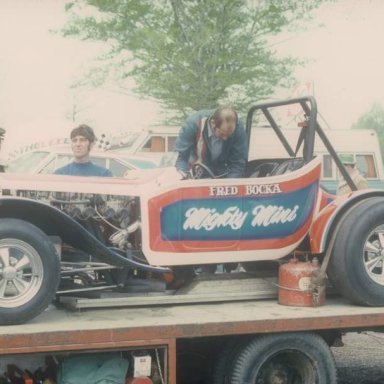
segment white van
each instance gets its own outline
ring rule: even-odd
[[[367,180],[370,187],[384,189],[384,176],[383,163],[377,133],[373,130],[337,130],[325,129],[325,134],[338,154],[352,154],[355,158],[357,167]],[[134,153],[151,157],[161,155],[160,165],[173,165],[176,157],[174,146],[180,128],[176,126],[165,126],[163,127],[153,127],[147,131],[133,132],[127,135],[112,139],[110,149],[127,153]],[[271,128],[255,126],[252,130],[252,142],[250,146],[249,160],[264,158],[286,157],[284,150],[277,136]],[[322,186],[331,192],[335,194],[339,176],[336,166],[321,140],[316,136],[315,143],[315,152],[322,157]],[[298,128],[283,129],[285,136],[292,147],[296,144],[300,132]],[[164,156],[164,153],[169,153],[169,156]]]
[[[384,189],[384,178],[383,163],[377,133],[373,130],[332,130],[328,129],[323,131],[338,154],[353,154],[356,161],[356,166],[363,175],[367,179],[369,187]],[[257,127],[252,128],[252,143],[250,147],[249,160],[261,158],[274,158],[287,156],[275,132],[271,128]],[[322,141],[316,136],[315,143],[315,151],[318,155],[323,157],[322,162],[322,185],[330,192],[335,193],[337,186],[339,175],[335,164],[325,147]],[[300,133],[300,129],[285,129],[284,134],[291,146],[295,145]]]
[[[174,151],[175,144],[180,128],[179,126],[158,126],[154,127],[151,127],[147,130],[127,132],[119,136],[111,137],[107,139],[102,137],[98,140],[97,144],[98,148],[112,150],[116,152],[122,152],[126,154],[136,154],[142,156],[150,157],[153,159],[161,160],[163,154]]]

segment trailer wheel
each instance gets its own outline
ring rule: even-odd
[[[328,268],[328,276],[335,287],[342,295],[350,300],[355,304],[373,306],[384,306],[384,198],[370,198],[357,205],[345,216],[338,232]]]
[[[274,334],[258,337],[251,341],[238,356],[234,364],[230,384],[256,383],[265,384],[275,383],[290,384],[304,384],[308,383],[325,384],[337,384],[337,372],[335,362],[332,354],[326,342],[318,335],[311,333],[286,333],[284,334]]]
[[[25,221],[16,219],[0,219],[0,325],[23,323],[35,317],[48,307],[56,293],[60,275],[60,261],[52,242],[39,228]]]
[[[212,379],[210,382],[213,384],[229,384],[232,370],[233,364],[237,356],[242,350],[246,344],[249,340],[249,336],[242,336],[240,335],[235,338],[231,338],[224,347],[217,355],[214,362],[213,367]]]

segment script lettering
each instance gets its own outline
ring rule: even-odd
[[[266,206],[260,205],[254,208],[252,212],[254,217],[251,224],[253,227],[258,226],[262,226],[266,227],[272,224],[291,222],[297,217],[297,211],[299,208],[298,204],[293,207],[295,208],[286,208],[282,206],[274,206],[270,205]]]
[[[202,208],[191,208],[185,213],[186,219],[183,225],[184,230],[192,229],[196,230],[203,229],[210,231],[219,228],[229,227],[234,230],[240,229],[243,225],[248,213],[242,211],[237,207],[228,207],[223,213],[219,213],[216,209]]]

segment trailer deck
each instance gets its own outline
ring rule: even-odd
[[[361,307],[348,304],[343,298],[329,298],[325,305],[317,307],[296,307],[279,305],[276,300],[258,300],[215,303],[145,307],[93,309],[70,311],[52,306],[32,321],[26,324],[0,327],[0,361],[21,355],[21,362],[26,355],[74,353],[84,351],[104,351],[136,349],[150,349],[163,351],[166,382],[170,384],[176,384],[176,367],[177,341],[183,339],[232,335],[265,333],[278,333],[294,331],[328,330],[337,329],[346,331],[376,329],[382,328],[384,324],[384,308]]]
[[[95,347],[105,347],[124,342],[129,342],[196,337],[256,333],[265,333],[307,330],[338,329],[351,330],[384,327],[384,308],[377,308],[354,306],[347,303],[341,298],[327,299],[326,305],[318,307],[295,307],[279,305],[275,300],[247,301],[227,303],[190,305],[166,306],[148,308],[96,309],[73,312],[53,307],[47,310],[30,323],[18,326],[0,326],[0,354],[20,353],[40,351],[89,349]]]

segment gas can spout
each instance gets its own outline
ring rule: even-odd
[[[314,306],[318,306],[324,304],[325,300],[326,287],[326,283],[325,279],[321,275],[321,271],[319,259],[317,257],[313,257],[312,263],[314,266],[314,270],[312,274],[311,279],[310,287],[312,294],[312,301]]]

